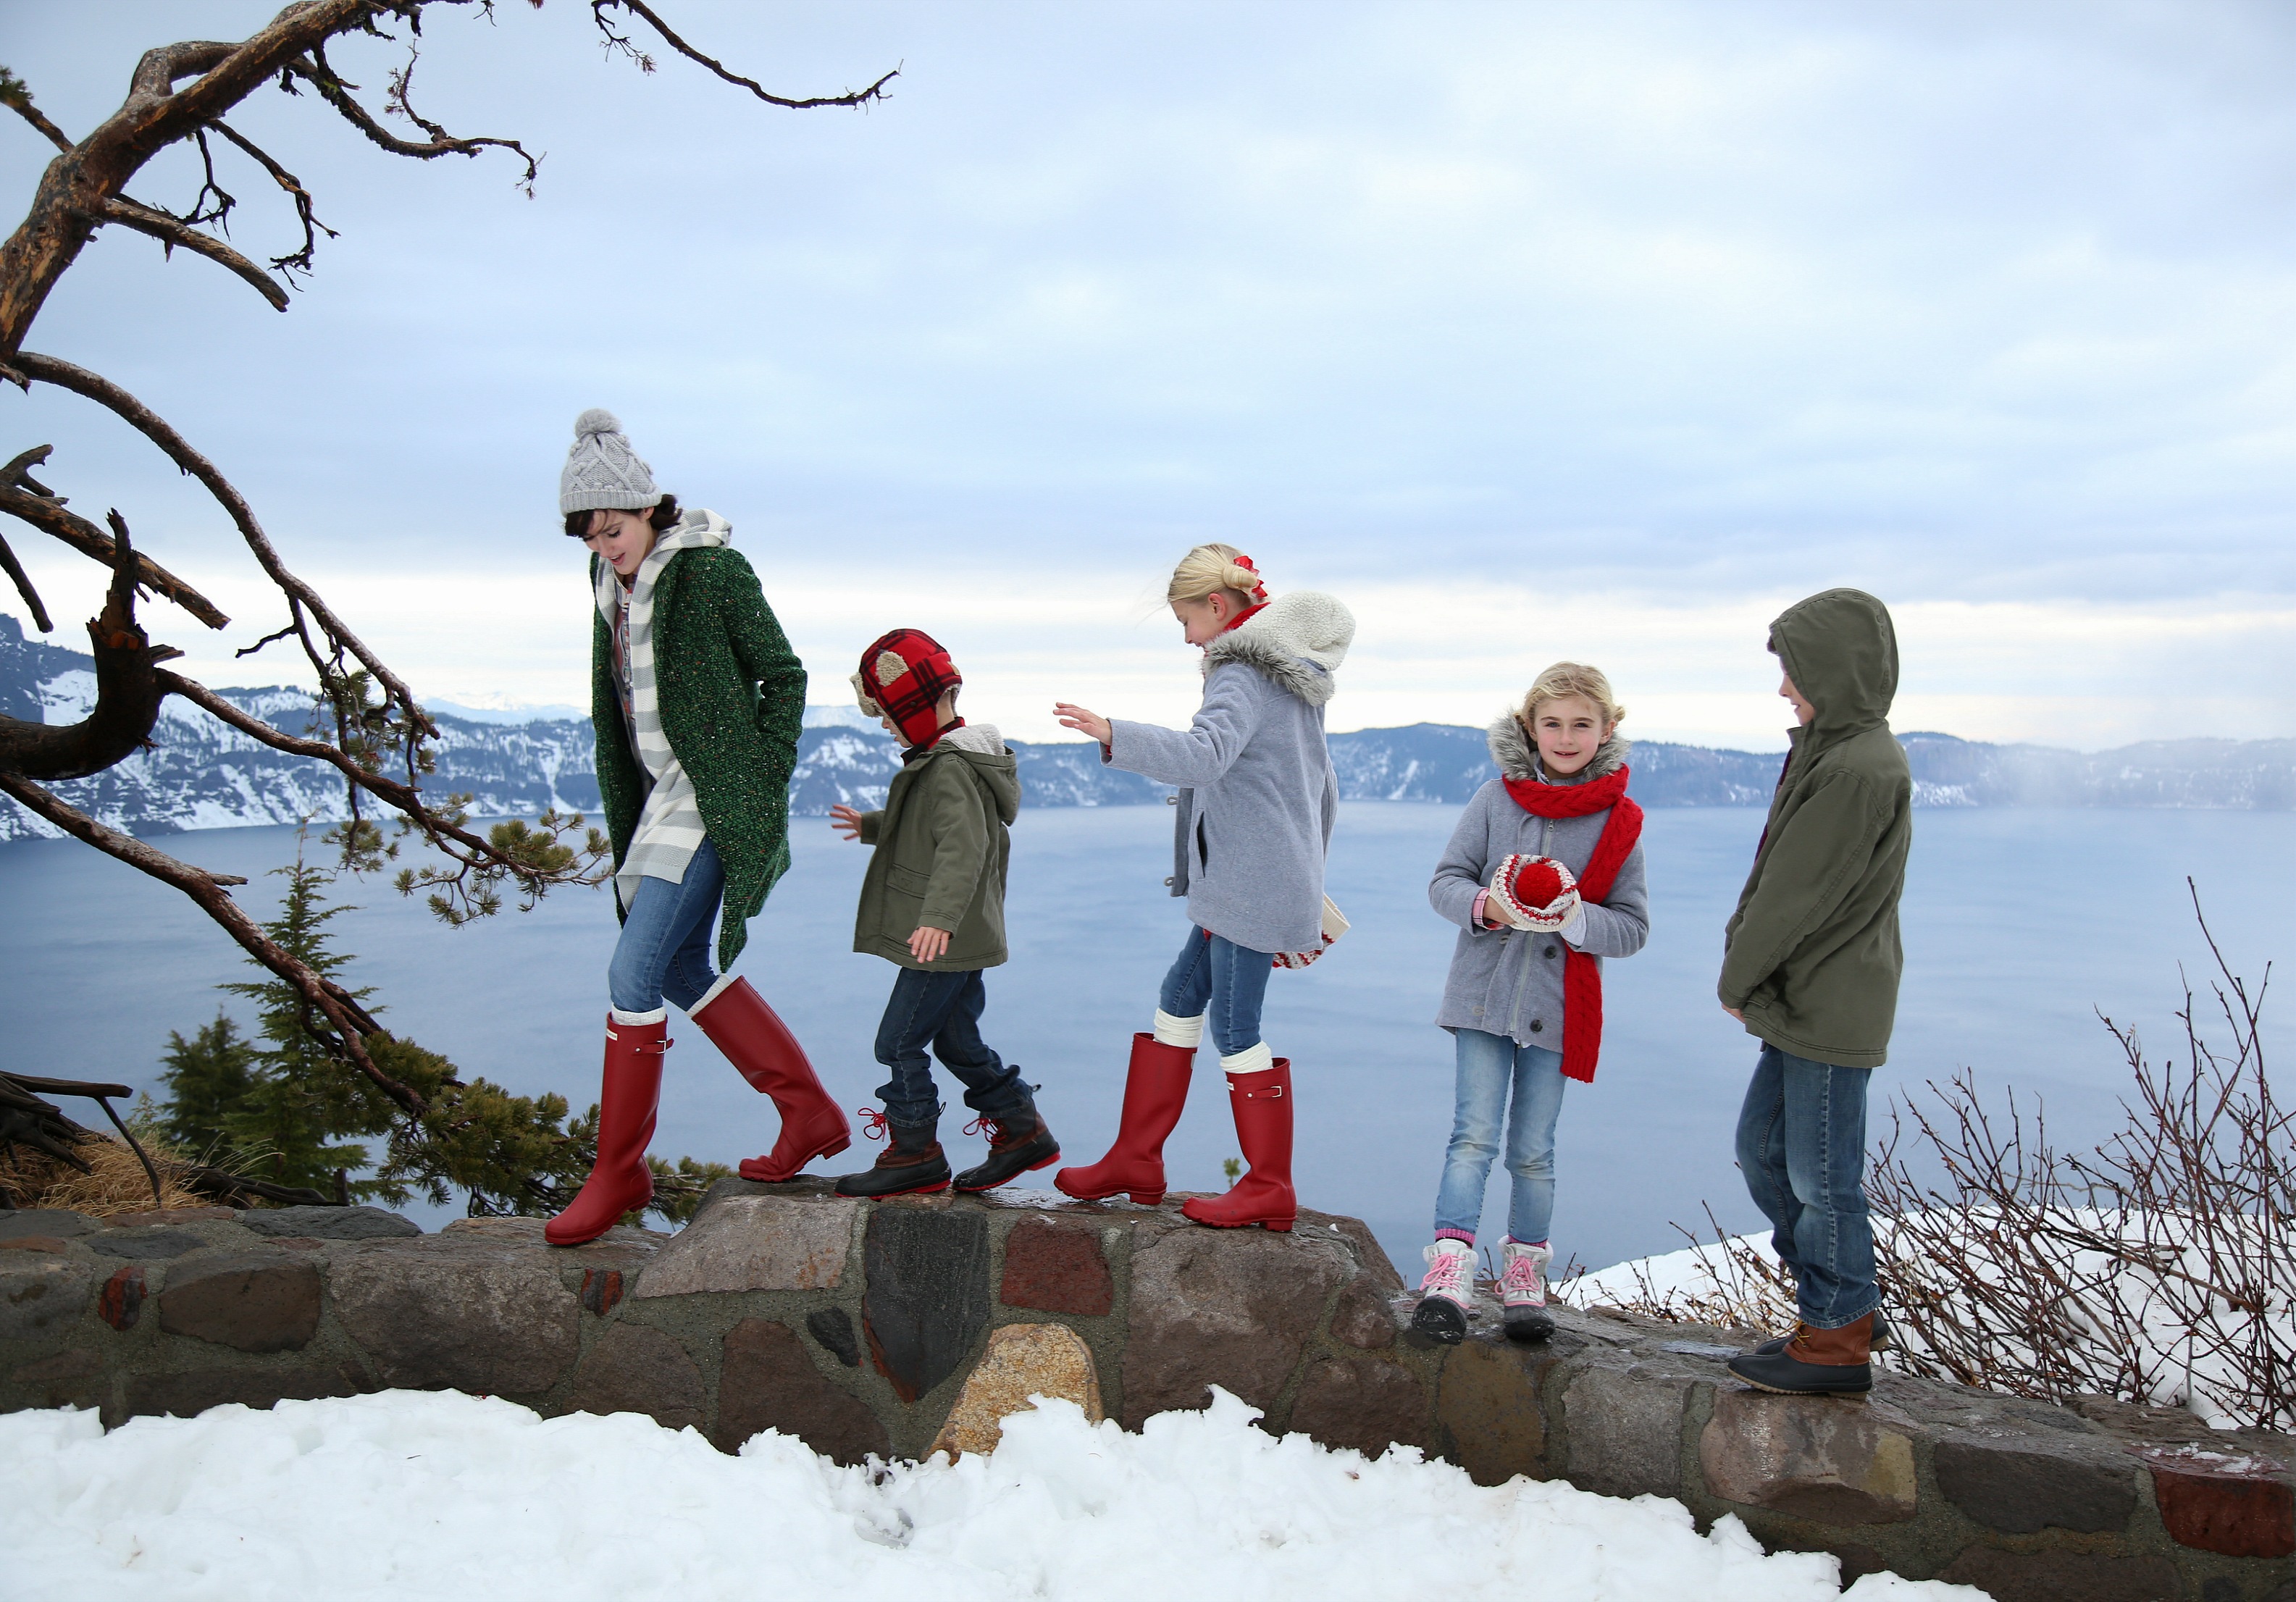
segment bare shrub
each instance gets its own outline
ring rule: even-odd
[[[1932,1091],[1933,1108],[1892,1106],[1892,1132],[1868,1165],[1880,1279],[1912,1372],[2013,1394],[2061,1401],[2101,1393],[2137,1403],[2184,1405],[2216,1425],[2285,1427],[2296,1418],[2296,1113],[2276,1102],[2267,1072],[2259,1026],[2270,967],[2253,992],[2229,967],[2194,896],[2195,912],[2217,969],[2202,1011],[2188,981],[2178,1018],[2185,1037],[2177,1055],[2149,1060],[2137,1032],[2103,1017],[2136,1080],[2120,1130],[2085,1155],[2057,1151],[2038,1108],[2028,1116],[2012,1093],[2001,1119],[1988,1114],[1966,1071]],[[1943,1172],[1939,1184],[1921,1183],[1903,1151],[1909,1132]],[[2202,1018],[2229,1033],[2222,1050],[2202,1035]]]

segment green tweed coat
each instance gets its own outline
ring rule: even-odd
[[[653,618],[656,686],[663,732],[693,785],[704,827],[722,862],[726,881],[718,954],[720,969],[729,969],[746,943],[746,927],[790,863],[787,793],[802,721],[808,675],[766,601],[754,571],[741,553],[724,547],[684,550],[668,559],[656,582]],[[612,648],[604,617],[594,607],[593,699],[596,773],[617,867],[629,848],[652,781],[636,756],[613,679]],[[591,578],[595,587],[598,557],[592,556]]]

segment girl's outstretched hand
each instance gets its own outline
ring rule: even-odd
[[[840,804],[832,807],[829,817],[832,829],[849,839],[858,840],[861,833],[861,815],[855,808]]]
[[[1111,733],[1109,721],[1084,707],[1067,703],[1056,703],[1054,708],[1056,719],[1062,726],[1081,733],[1104,746],[1111,744]]]

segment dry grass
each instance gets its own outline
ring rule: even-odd
[[[64,1163],[26,1147],[0,1152],[0,1184],[17,1207],[69,1208],[94,1217],[149,1210],[155,1205],[150,1179],[129,1146],[113,1135],[91,1133],[75,1149],[93,1172],[83,1174]],[[161,1179],[160,1206],[206,1206],[209,1201],[181,1182],[181,1161],[139,1132]]]

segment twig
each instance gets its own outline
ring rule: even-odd
[[[898,68],[889,71],[865,88],[832,96],[791,98],[771,93],[756,81],[730,70],[719,61],[700,52],[677,35],[644,0],[591,0],[594,20],[609,53],[623,53],[645,74],[656,70],[652,59],[607,21],[604,13],[611,9],[621,8],[644,20],[676,53],[706,68],[723,81],[746,89],[762,102],[787,109],[863,106],[886,97],[884,86],[901,73]]]

